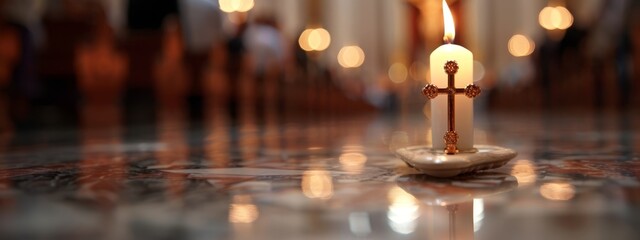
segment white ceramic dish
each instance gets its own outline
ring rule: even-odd
[[[426,174],[436,177],[449,177],[481,170],[491,169],[501,167],[518,154],[511,149],[496,146],[484,145],[476,145],[474,151],[464,152],[451,155],[444,154],[443,150],[435,150],[430,146],[414,146],[397,149],[396,154],[410,166]]]

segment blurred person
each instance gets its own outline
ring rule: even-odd
[[[18,29],[6,21],[0,20],[0,86],[7,89],[12,82],[13,75],[16,68],[20,60],[20,35]]]
[[[219,6],[218,1],[188,0],[180,0],[178,4],[184,42],[185,54],[185,62],[189,66],[188,71],[191,82],[191,93],[188,99],[188,104],[191,111],[191,116],[197,119],[202,118],[202,111],[200,111],[203,105],[204,98],[202,89],[205,88],[202,77],[206,70],[210,52],[212,51],[212,43],[224,41],[226,35],[223,29],[223,18],[225,17]]]
[[[269,112],[277,112],[282,90],[282,75],[285,70],[286,42],[280,30],[276,21],[273,17],[258,17],[254,23],[248,27],[247,31],[244,36],[244,41],[246,42],[248,52],[253,56],[255,72],[256,77],[255,81],[258,91],[254,92],[259,100],[257,104],[259,111],[264,112],[265,117]]]
[[[608,70],[612,68],[620,67],[627,64],[627,63],[620,60],[616,61],[616,54],[620,54],[627,55],[627,49],[616,53],[616,50],[621,47],[624,49],[624,41],[619,40],[626,38],[625,27],[626,14],[628,10],[630,1],[624,0],[617,1],[601,1],[601,11],[598,20],[593,26],[588,40],[588,49],[587,53],[593,65],[593,77],[595,101],[595,105],[596,109],[602,109],[604,102],[605,89]],[[623,76],[618,75],[618,85],[622,95],[625,95],[625,90],[621,89],[626,84],[625,73],[622,72]],[[625,62],[627,57],[622,57]]]
[[[41,47],[44,41],[43,32],[42,19],[46,5],[50,4],[53,0],[46,1],[38,0],[4,0],[5,4],[3,14],[5,14],[6,18],[25,27],[31,35],[34,46]]]
[[[177,17],[168,17],[165,22],[162,44],[162,51],[155,64],[153,74],[155,81],[154,87],[156,98],[162,107],[184,108],[185,101],[190,92],[190,84],[186,66],[184,60],[184,44],[182,38],[182,32]]]
[[[630,12],[630,18],[628,28],[629,39],[630,43],[631,63],[632,63],[630,67],[633,75],[630,81],[630,86],[628,91],[633,92],[637,92],[640,88],[640,71],[637,69],[640,69],[640,2],[635,1],[632,5]],[[633,101],[633,103],[640,102],[640,96],[634,94],[628,97],[630,97],[629,101]]]
[[[158,134],[158,141],[168,146],[156,152],[155,156],[159,165],[169,167],[173,169],[179,168],[188,162],[189,150],[186,134],[189,122],[187,105],[187,98],[190,94],[190,80],[185,62],[185,46],[183,40],[182,30],[179,19],[175,16],[169,16],[164,19],[161,51],[153,67],[154,89],[156,100],[156,130]],[[171,197],[180,198],[185,186],[185,178],[179,175],[168,175],[166,181],[167,195]]]
[[[187,52],[194,54],[207,53],[211,50],[211,43],[220,41],[224,38],[222,24],[223,16],[217,1],[189,0],[184,0],[179,2],[179,6],[181,14],[181,19]]]
[[[226,46],[223,42],[215,42],[211,48],[202,78],[203,86],[202,93],[204,97],[204,126],[206,134],[205,141],[205,155],[213,167],[226,167],[230,160],[230,140],[231,138],[229,128],[229,114],[228,110],[231,94],[230,84],[228,74],[228,54]]]
[[[86,40],[87,36],[95,35],[95,26],[96,22],[95,9],[96,5],[94,1],[60,0],[58,1],[52,1],[47,4],[46,12],[43,19],[44,33],[44,44],[39,55],[38,71],[43,80],[44,87],[48,96],[53,99],[64,98],[72,98],[75,102],[75,76],[77,72],[75,64],[76,51],[79,44]]]
[[[256,70],[259,75],[262,75],[271,70],[269,68],[281,68],[284,62],[285,50],[285,41],[274,19],[270,17],[259,17],[253,24],[249,25],[243,37],[243,41],[246,43],[247,51],[254,56]]]
[[[27,116],[29,103],[35,95],[34,56],[31,34],[26,27],[13,21],[6,16],[3,11],[0,15],[0,134],[12,132],[14,121],[24,120]],[[0,9],[4,10],[5,0],[0,0]]]
[[[233,119],[238,119],[239,115],[239,109],[244,106],[255,106],[255,92],[254,65],[253,56],[248,52],[246,43],[244,40],[244,35],[248,27],[248,23],[244,22],[238,25],[235,34],[226,42],[227,54],[227,61],[226,70],[230,85],[229,84],[230,100],[229,104],[230,116]]]
[[[230,85],[227,70],[228,66],[228,54],[223,44],[216,43],[211,49],[208,61],[206,65],[206,68],[203,74],[203,93],[207,107],[210,108],[227,108],[230,100],[229,98],[231,95],[230,90]]]
[[[113,29],[109,26],[107,18],[102,8],[98,5],[94,5],[95,14],[92,32],[86,41],[78,46],[76,50],[76,59],[75,61],[78,80],[78,87],[84,101],[94,104],[100,103],[111,104],[118,103],[121,99],[124,88],[124,81],[128,71],[128,58],[118,49],[114,35]]]

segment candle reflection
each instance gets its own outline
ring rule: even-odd
[[[162,143],[166,148],[160,149],[155,153],[158,163],[162,166],[168,166],[175,170],[183,167],[180,165],[183,165],[187,163],[189,152],[189,146],[187,143],[186,133],[185,132],[187,128],[187,114],[185,109],[179,109],[168,110],[160,108],[158,110],[158,141]],[[171,175],[167,175],[167,190],[169,195],[173,197],[180,197],[184,189],[184,175],[173,174]]]
[[[482,225],[482,221],[484,218],[484,200],[480,198],[476,198],[474,199],[473,200],[473,224],[474,232],[476,232],[480,229]]]
[[[344,146],[344,152],[339,156],[339,161],[341,165],[344,170],[350,173],[356,174],[361,172],[367,160],[367,156],[362,153],[361,154],[362,148],[361,146]]]
[[[82,152],[83,160],[78,163],[79,173],[78,181],[81,186],[78,191],[80,196],[88,198],[105,207],[109,208],[113,206],[118,199],[121,186],[121,182],[125,176],[126,164],[122,157],[121,141],[121,136],[123,131],[120,110],[117,106],[111,105],[98,107],[94,105],[84,105],[81,109],[82,137]],[[100,151],[105,149],[109,149],[106,151]]]
[[[304,172],[301,183],[303,194],[309,198],[316,199],[330,199],[333,195],[333,188],[332,177],[328,171],[322,170],[309,170]]]
[[[237,195],[239,196],[234,196],[232,205],[230,203],[229,216],[229,222],[234,223],[251,223],[258,219],[259,215],[259,211],[257,205],[253,204],[250,196],[244,195]]]
[[[559,201],[564,201],[569,200],[573,198],[575,194],[575,190],[574,186],[569,183],[544,183],[540,188],[540,194],[545,198],[550,200]]]
[[[207,133],[207,136],[205,140],[205,154],[206,156],[214,167],[224,167],[228,165],[230,158],[229,150],[230,146],[230,138],[227,127],[229,121],[225,109],[220,110],[217,108],[210,108],[205,111],[205,125]]]
[[[418,202],[414,196],[406,192],[399,187],[394,187],[389,190],[387,196],[390,203],[388,209],[387,216],[389,225],[392,229],[394,231],[401,234],[408,234],[414,232],[417,225],[416,221],[420,215]]]
[[[530,160],[517,160],[511,171],[511,175],[512,175],[516,178],[518,182],[518,186],[526,186],[530,185],[536,181],[536,174],[532,164]]]

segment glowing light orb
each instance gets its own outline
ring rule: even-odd
[[[365,58],[365,54],[363,50],[358,46],[353,45],[349,46],[346,46],[341,49],[338,54],[337,58],[340,65],[345,68],[356,68],[361,66],[364,62]]]
[[[527,36],[519,34],[516,34],[511,37],[508,42],[508,49],[511,54],[516,57],[522,57],[530,55],[535,49],[535,45],[534,41],[527,37]]]

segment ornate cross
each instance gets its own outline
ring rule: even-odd
[[[455,80],[455,75],[459,69],[458,64],[454,61],[447,61],[444,66],[444,69],[448,76],[448,86],[445,88],[439,88],[436,86],[428,83],[422,90],[423,95],[427,96],[429,99],[433,99],[440,94],[447,94],[448,98],[448,130],[443,137],[446,146],[444,150],[445,154],[454,154],[458,152],[457,146],[458,136],[457,132],[455,130],[455,94],[464,94],[470,98],[474,98],[480,94],[481,90],[477,85],[471,84],[464,88],[455,88],[454,82]]]

